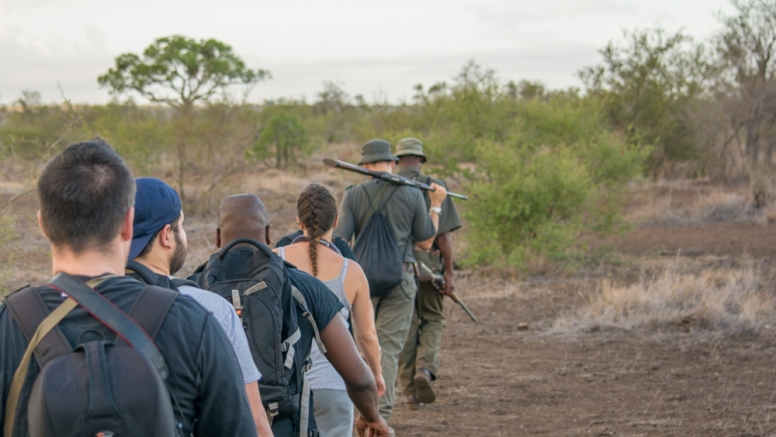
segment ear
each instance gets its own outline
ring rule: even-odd
[[[131,206],[125,215],[124,220],[122,224],[120,234],[122,242],[132,241],[133,236],[133,224],[135,212],[135,208]]]
[[[270,248],[272,244],[271,237],[271,225],[267,225],[267,226],[265,229],[265,237],[267,246],[270,246]]]
[[[159,241],[163,248],[168,249],[172,249],[174,246],[175,237],[171,225],[167,224],[159,233]]]
[[[216,231],[215,244],[217,248],[221,248],[221,235],[220,228],[216,228]]]
[[[298,217],[296,217],[296,222],[300,230],[304,231],[305,227],[303,223],[300,221]]]
[[[339,213],[335,218],[333,225],[333,229],[336,229],[338,225],[339,221]]]
[[[46,237],[48,240],[48,236],[46,234],[42,223],[41,212],[42,211],[38,210],[37,215],[37,220],[39,228],[44,237]]]

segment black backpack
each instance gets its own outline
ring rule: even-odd
[[[403,258],[387,219],[382,210],[399,187],[394,188],[386,200],[375,207],[365,187],[361,185],[370,204],[371,215],[367,214],[368,221],[362,225],[355,242],[353,249],[355,259],[362,268],[368,280],[371,296],[381,298],[387,296],[402,280],[402,274]],[[382,195],[388,184],[378,193]]]
[[[181,425],[176,423],[169,391],[164,381],[169,373],[164,358],[153,341],[178,293],[156,287],[147,287],[139,294],[129,316],[100,294],[76,278],[60,273],[47,285],[70,296],[51,314],[39,291],[29,286],[9,296],[5,301],[11,315],[30,343],[28,350],[16,373],[21,375],[18,384],[16,374],[9,393],[5,421],[6,435],[10,437],[23,381],[32,351],[41,370],[34,383],[27,406],[28,432],[31,437],[78,436],[101,437],[151,436],[168,437],[180,435]],[[81,342],[84,335],[95,331],[84,331],[74,349],[56,324],[77,305],[82,306],[97,319],[117,334],[117,338]]]
[[[186,285],[199,288],[198,284],[192,281],[186,279],[174,277],[174,278],[164,275],[160,275],[154,272],[149,268],[139,262],[132,260],[127,263],[125,271],[125,274],[135,279],[148,285],[155,285],[164,288],[177,291],[179,286]]]
[[[311,321],[320,350],[325,353],[326,349],[321,342],[316,324],[308,310],[304,297],[288,278],[286,270],[295,268],[284,261],[267,246],[251,239],[239,239],[229,243],[218,252],[212,255],[206,263],[197,268],[189,279],[194,280],[200,288],[214,292],[231,302],[242,320],[253,359],[262,376],[259,382],[262,401],[272,421],[280,420],[300,413],[300,429],[306,430],[308,423],[309,389],[303,374],[310,365],[309,357],[295,352],[295,346],[301,337],[297,319],[298,312]],[[255,250],[246,251],[232,250],[237,244],[247,244],[254,246]],[[304,430],[300,435],[308,435]]]

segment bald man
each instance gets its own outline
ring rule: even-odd
[[[377,403],[377,389],[372,373],[361,358],[344,322],[338,315],[342,305],[323,283],[314,277],[293,268],[286,267],[286,279],[303,294],[308,309],[320,331],[320,338],[327,351],[325,355],[344,380],[350,397],[360,414],[356,421],[360,436],[370,427],[372,436],[388,436],[388,426],[379,413]],[[249,239],[268,247],[271,243],[271,226],[267,209],[258,197],[248,194],[229,196],[220,205],[215,244],[220,248],[238,239]],[[238,267],[249,261],[258,249],[253,244],[243,243],[236,246],[223,256],[223,264]],[[312,325],[300,311],[297,316],[301,336],[296,353],[304,357],[309,356],[314,338],[314,330]],[[298,434],[299,423],[296,417],[273,422],[272,429],[275,437]],[[202,282],[196,274],[189,279]]]

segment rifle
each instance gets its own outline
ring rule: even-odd
[[[435,273],[427,266],[418,260],[415,265],[416,274],[420,282],[431,282],[434,287],[438,290],[445,286],[444,276]],[[449,295],[452,300],[461,306],[461,307],[474,322],[477,322],[477,319],[457,294],[453,291]]]
[[[343,161],[325,158],[323,161],[326,165],[358,173],[389,182],[398,185],[404,185],[411,186],[428,191],[436,191],[433,187],[427,184],[397,175],[389,173],[383,172],[372,171]],[[468,200],[468,196],[448,191],[446,195],[456,198]]]

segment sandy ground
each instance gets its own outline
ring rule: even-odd
[[[461,272],[458,276],[458,291],[481,320],[475,324],[450,302],[446,303],[448,318],[443,338],[442,367],[435,387],[439,400],[419,411],[410,411],[401,403],[390,422],[400,436],[502,436],[525,435],[548,436],[776,436],[776,381],[773,364],[776,357],[776,332],[766,329],[758,334],[741,334],[677,328],[651,332],[609,329],[586,332],[557,333],[551,329],[555,319],[583,304],[603,278],[625,282],[634,281],[645,260],[682,257],[713,258],[716,262],[733,262],[746,256],[764,266],[772,265],[776,254],[776,233],[769,221],[662,220],[665,210],[652,194],[641,194],[632,210],[648,204],[657,219],[636,226],[630,233],[608,237],[586,236],[582,239],[592,253],[606,248],[608,255],[597,264],[584,267],[575,273],[505,279],[494,273]],[[10,224],[14,232],[13,242],[0,253],[3,268],[1,280],[7,290],[46,279],[48,272],[48,247],[34,224],[35,200],[31,195],[17,203]],[[308,180],[320,180],[340,192],[354,180],[344,180],[325,170],[316,170],[304,177],[288,178],[276,173],[271,185],[254,187],[270,208],[276,239],[294,228],[295,197],[286,193],[300,191]],[[202,214],[186,218],[190,254],[182,273],[189,272],[213,251],[214,215]],[[666,204],[704,199],[704,191],[695,188],[689,193],[656,190],[661,199],[671,196]],[[0,189],[6,199],[15,186],[9,182]],[[529,324],[527,330],[517,329],[520,322]]]

